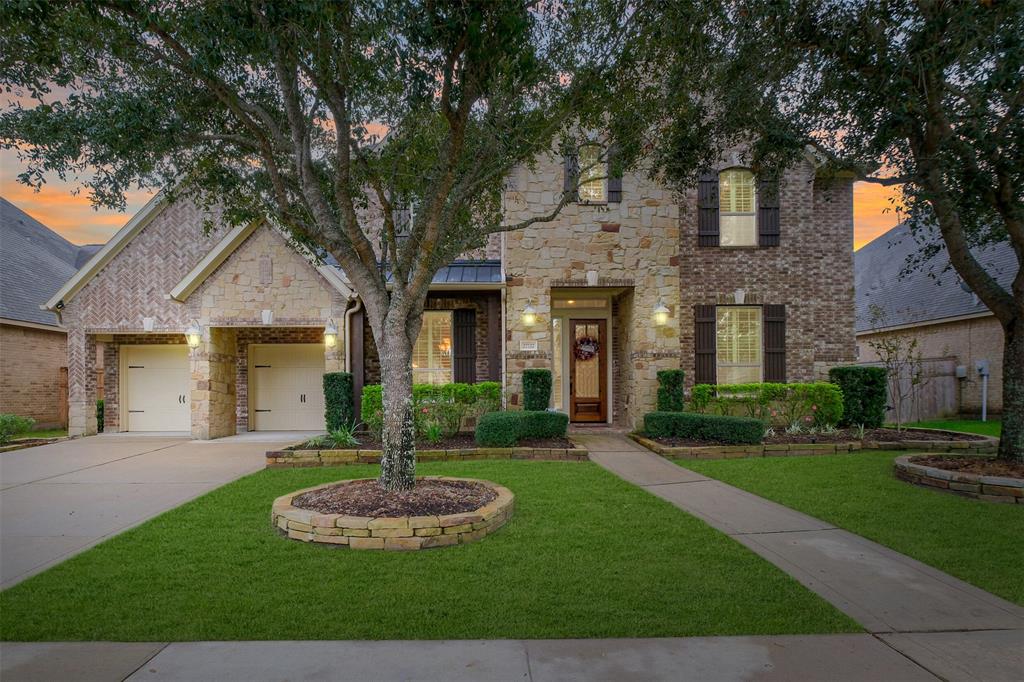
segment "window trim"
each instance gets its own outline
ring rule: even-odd
[[[718,217],[719,247],[729,249],[742,249],[759,248],[760,244],[759,236],[758,193],[758,186],[757,177],[751,169],[740,166],[734,166],[722,169],[718,173]],[[743,171],[750,174],[752,186],[752,210],[747,212],[725,211],[722,205],[723,196],[722,185],[722,176],[728,172]],[[723,237],[725,233],[724,226],[724,218],[733,216],[748,217],[753,218],[753,239],[751,243],[737,244],[723,244]]]
[[[715,383],[725,385],[721,380],[721,368],[752,367],[757,366],[759,369],[757,381],[743,383],[763,383],[765,371],[764,330],[764,305],[738,304],[734,305],[716,305],[715,320]],[[728,362],[724,363],[718,358],[723,345],[719,343],[719,326],[718,313],[719,309],[745,309],[758,310],[758,343],[759,363],[738,363]]]
[[[421,321],[421,328],[416,340],[413,345],[413,354],[415,355],[417,345],[425,329],[429,330],[427,321],[428,316],[441,315],[446,315],[448,319],[452,346],[450,350],[449,361],[450,365],[447,369],[448,376],[447,381],[440,383],[453,383],[455,375],[454,350],[454,311],[449,309],[443,310],[427,310],[423,311],[423,317]],[[413,383],[434,383],[432,382],[416,381],[417,372],[425,372],[432,375],[435,374],[439,375],[443,374],[446,368],[440,367],[435,368],[431,367],[412,367],[413,379]],[[428,350],[432,343],[428,335]]]
[[[577,161],[578,185],[576,189],[577,203],[583,205],[607,205],[609,201],[609,176],[610,178],[608,159],[601,160],[601,154],[605,147],[597,142],[588,142],[579,146],[576,157]],[[583,148],[597,148],[597,162],[594,169],[599,171],[603,165],[605,171],[600,179],[583,180],[584,170],[581,161]],[[585,184],[600,182],[602,190],[603,199],[582,199],[582,191]]]

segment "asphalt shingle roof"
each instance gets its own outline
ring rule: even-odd
[[[903,223],[868,244],[855,253],[856,332],[862,332],[877,328],[912,324],[986,312],[987,308],[970,290],[961,286],[961,281],[953,268],[947,268],[949,261],[945,247],[926,263],[900,278],[908,258],[933,239],[941,239],[937,234],[920,243],[916,240],[907,223]],[[974,251],[976,258],[1001,285],[1008,289],[1019,267],[1011,245],[1007,242]],[[882,320],[878,322],[872,320],[872,305],[882,311]]]
[[[56,316],[51,312],[40,310],[39,306],[45,303],[101,246],[80,247],[69,242],[0,196],[0,318],[57,326]]]

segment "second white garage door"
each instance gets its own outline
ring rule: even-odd
[[[258,344],[249,347],[250,358],[249,391],[252,430],[264,431],[273,430],[321,430],[325,429],[322,378],[325,369],[323,345],[318,344]]]
[[[190,431],[190,375],[187,345],[123,345],[121,349],[124,365],[124,389],[126,393],[126,420],[122,422],[128,431]]]

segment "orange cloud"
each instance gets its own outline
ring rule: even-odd
[[[900,188],[895,186],[887,187],[865,182],[856,182],[854,186],[854,250],[858,249],[895,226],[906,217],[901,211],[902,207]]]

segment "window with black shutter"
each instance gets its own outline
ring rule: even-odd
[[[569,194],[569,201],[578,201],[578,196],[577,187],[579,179],[579,163],[577,154],[574,152],[565,156],[563,160],[563,192]]]
[[[608,168],[607,201],[610,203],[618,203],[622,201],[622,171],[619,161],[619,150],[618,146],[613,144],[609,149],[607,166]]]
[[[778,181],[772,177],[758,180],[757,191],[757,212],[758,244],[762,247],[774,247],[780,245],[780,212],[779,191]]]
[[[709,172],[701,175],[698,184],[698,245],[706,247],[718,247],[720,240],[719,215],[719,183],[718,174],[714,172]]]
[[[764,332],[763,337],[764,349],[764,382],[786,383],[786,362],[785,358],[786,342],[786,305],[763,305],[763,324]]]
[[[698,305],[694,307],[695,313],[695,334],[694,338],[695,350],[695,367],[694,378],[696,384],[716,384],[716,305]]]
[[[454,381],[461,383],[476,383],[476,315],[474,309],[458,309],[453,311],[453,347]]]

